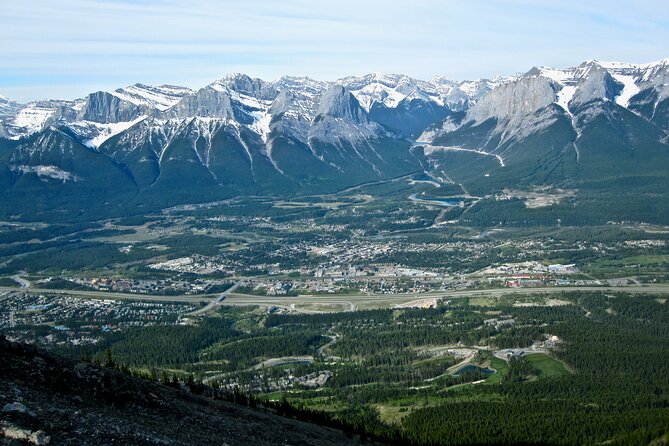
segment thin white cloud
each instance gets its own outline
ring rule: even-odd
[[[452,0],[337,1],[195,0],[186,2],[173,0],[33,0],[29,2],[0,2],[0,93],[25,100],[46,96],[63,97],[81,96],[95,86],[100,89],[137,82],[156,83],[182,83],[194,88],[234,70],[273,79],[287,73],[326,79],[375,71],[402,72],[421,78],[443,75],[455,78],[484,77],[527,70],[534,65],[568,66],[586,59],[615,59],[640,62],[669,56],[665,42],[669,41],[669,9],[660,1],[635,2],[632,9],[626,0],[600,1],[477,0],[468,2]]]

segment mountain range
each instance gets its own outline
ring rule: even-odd
[[[74,101],[50,100],[21,104],[0,96],[0,197],[5,217],[23,218],[59,210],[66,213],[109,212],[122,209],[168,206],[181,203],[221,199],[241,195],[303,195],[334,192],[350,186],[424,171],[442,180],[462,184],[469,193],[484,196],[512,188],[558,187],[579,190],[584,201],[599,199],[621,202],[616,196],[629,193],[652,206],[644,220],[669,220],[663,200],[669,190],[669,58],[655,63],[639,64],[589,61],[568,69],[536,67],[518,76],[458,82],[439,77],[426,82],[403,75],[373,74],[325,82],[303,77],[286,77],[270,82],[240,74],[229,75],[198,90],[169,85],[151,86],[139,84],[109,92],[99,91]]]

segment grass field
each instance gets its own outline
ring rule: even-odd
[[[496,302],[496,299],[492,297],[488,296],[472,296],[469,301],[470,305],[481,306],[494,306]]]
[[[495,357],[491,359],[490,367],[496,370],[496,373],[489,376],[486,380],[486,384],[499,384],[508,371],[508,364],[503,360]]]
[[[415,408],[410,406],[388,405],[384,405],[378,404],[374,406],[378,410],[380,419],[387,423],[397,425],[401,423],[402,419],[411,413]],[[424,407],[423,405],[418,407]]]
[[[543,353],[537,353],[526,356],[526,360],[536,368],[539,370],[538,379],[544,378],[564,376],[570,374],[561,362]]]
[[[633,276],[641,276],[651,274],[664,274],[669,263],[669,255],[665,254],[641,254],[639,255],[627,256],[620,259],[596,259],[583,268],[583,272],[598,278],[607,278],[620,277],[622,270]]]

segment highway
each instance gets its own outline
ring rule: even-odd
[[[508,288],[477,290],[438,291],[423,293],[384,294],[354,295],[322,295],[312,296],[306,295],[294,297],[278,296],[260,296],[231,293],[220,305],[239,306],[251,305],[284,307],[300,311],[296,306],[303,305],[316,305],[321,304],[341,306],[343,311],[354,311],[361,307],[368,308],[382,308],[419,299],[440,298],[450,298],[482,296],[498,297],[504,295],[522,295],[560,293],[583,291],[623,292],[645,294],[669,294],[669,284],[617,287],[603,286],[599,287],[591,286],[575,287]]]
[[[39,294],[58,294],[85,297],[97,299],[131,300],[144,301],[169,302],[181,302],[195,304],[199,304],[200,302],[214,299],[213,295],[156,295],[95,291],[74,290],[62,289],[27,288],[9,287],[4,287],[0,286],[0,292],[27,292]]]
[[[196,316],[204,314],[212,310],[220,305],[225,298],[237,288],[245,282],[241,281],[238,281],[229,288],[223,292],[219,294],[219,296],[215,299],[210,302],[204,307],[188,314]]]
[[[233,293],[244,281],[238,281],[230,288],[217,296],[209,295],[188,295],[170,296],[75,290],[7,287],[0,287],[0,291],[5,292],[59,294],[100,299],[115,299],[162,302],[181,302],[195,304],[208,300],[208,305],[190,314],[201,315],[220,306],[244,306],[255,305],[263,307],[275,306],[297,311],[318,312],[307,308],[301,310],[298,306],[324,305],[341,307],[341,311],[354,311],[360,308],[384,308],[418,299],[441,298],[452,298],[482,296],[497,297],[504,295],[556,294],[578,291],[621,292],[640,294],[669,294],[669,284],[653,284],[645,286],[625,286],[621,287],[603,286],[581,286],[526,288],[505,288],[481,290],[461,290],[435,291],[422,293],[379,294],[327,295],[303,295],[295,297],[281,296],[261,296]]]

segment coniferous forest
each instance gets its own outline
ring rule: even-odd
[[[458,444],[646,444],[669,433],[669,364],[665,357],[669,347],[669,309],[665,299],[654,296],[578,292],[558,295],[567,304],[558,306],[516,306],[507,298],[493,299],[482,306],[461,298],[432,309],[385,309],[340,313],[283,315],[262,313],[253,308],[228,308],[201,320],[197,325],[177,327],[146,327],[107,336],[101,345],[64,349],[67,354],[86,357],[102,363],[113,362],[131,373],[166,382],[199,383],[210,392],[227,392],[233,400],[306,419],[337,425],[379,440],[421,445]],[[327,372],[331,376],[318,387],[290,383],[289,377],[314,376]],[[456,350],[474,347],[476,352],[463,362]],[[538,342],[550,346],[545,353],[532,352]],[[270,358],[297,358],[283,363],[262,362]],[[518,354],[504,357],[505,348]],[[495,325],[490,320],[515,322]]]

